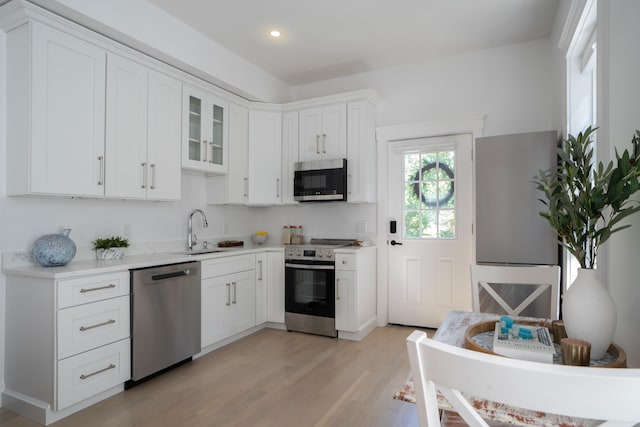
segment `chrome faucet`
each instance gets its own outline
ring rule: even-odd
[[[187,250],[193,250],[194,245],[197,243],[197,236],[193,233],[192,224],[192,220],[194,213],[198,213],[202,216],[203,222],[203,227],[208,227],[206,216],[201,209],[194,209],[189,213],[188,218],[188,229],[187,246]]]

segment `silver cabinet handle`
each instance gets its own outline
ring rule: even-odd
[[[233,299],[232,303],[235,304],[237,304],[237,284],[236,282],[232,282],[233,288]]]
[[[276,197],[279,198],[280,196],[280,180],[278,177],[276,180]]]
[[[203,140],[204,148],[204,153],[203,160],[204,162],[208,162],[208,150],[207,141],[205,140]]]
[[[262,269],[263,262],[264,261],[260,260],[258,262],[258,280],[261,281],[263,280],[263,276]]]
[[[101,290],[114,288],[117,286],[114,284],[109,284],[109,285],[93,288],[83,289],[85,288],[80,289],[79,293],[84,293]]]
[[[81,331],[85,331],[96,328],[116,323],[116,321],[112,319],[109,319],[109,320],[102,323],[97,324],[85,327],[86,326],[82,326],[78,329]]]
[[[227,290],[227,301],[226,305],[229,306],[231,305],[231,290],[230,286],[232,286],[228,283],[226,284]]]
[[[80,375],[80,379],[84,380],[101,373],[109,370],[112,369],[116,368],[116,365],[112,364],[108,364],[110,365],[102,369],[85,375],[85,374]]]
[[[336,300],[340,300],[340,291],[339,293],[340,279],[338,278],[336,278]]]
[[[320,136],[318,133],[316,136],[316,153],[319,154],[320,154],[319,144],[319,140]]]
[[[349,174],[347,176],[347,190],[348,194],[351,194],[352,190],[352,176],[353,175]]]
[[[151,172],[152,181],[151,179],[151,185],[150,189],[155,189],[156,183],[156,164],[150,164]]]
[[[323,153],[325,153],[325,155],[327,151],[326,150],[326,134],[323,133],[322,135],[323,137]]]
[[[209,159],[209,163],[214,163],[213,154],[214,141],[210,141],[209,144],[211,147],[211,153],[212,155],[210,161]]]
[[[98,180],[97,185],[104,185],[104,175],[105,171],[104,164],[104,156],[98,156],[99,166],[99,176]]]
[[[142,189],[145,189],[147,185],[147,164],[148,163],[145,162],[141,163],[142,169],[143,184],[141,186]]]
[[[244,192],[243,196],[246,197],[248,196],[248,178],[244,177],[246,178],[243,178],[244,182]]]

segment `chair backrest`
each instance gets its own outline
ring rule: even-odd
[[[471,268],[472,300],[474,311],[479,312],[485,303],[481,297],[488,298],[493,303],[498,305],[505,313],[500,312],[496,314],[506,314],[512,316],[518,316],[523,315],[523,311],[542,298],[547,298],[543,306],[549,309],[549,319],[554,320],[559,319],[559,300],[560,266],[507,266],[477,265],[473,264]],[[530,314],[535,317],[546,317],[541,315]]]
[[[429,339],[423,331],[415,331],[406,339],[418,407],[420,426],[440,427],[437,392],[441,393],[468,424],[473,427],[487,427],[486,423],[478,413],[475,407],[464,396],[469,396],[533,411],[588,419],[609,421],[612,426],[631,426],[640,421],[640,407],[637,400],[640,395],[640,369],[577,367],[533,362],[492,355],[461,348]]]

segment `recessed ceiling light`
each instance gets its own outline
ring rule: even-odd
[[[272,30],[270,33],[271,36],[275,38],[280,37],[281,33],[280,32],[276,30]]]

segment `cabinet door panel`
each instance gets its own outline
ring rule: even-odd
[[[310,108],[299,111],[299,157],[300,161],[309,161],[321,159],[321,145],[322,123],[322,108]]]
[[[148,175],[147,150],[147,113],[148,91],[148,69],[140,64],[109,53],[107,65],[107,116],[106,139],[106,195],[113,197],[138,198],[145,198],[149,184]]]
[[[228,145],[229,159],[229,167],[227,177],[226,202],[232,204],[246,204],[248,199],[248,120],[249,116],[248,109],[234,104],[230,104],[229,111],[229,141]]]
[[[256,278],[255,283],[255,320],[256,324],[261,324],[267,322],[268,300],[268,276],[267,253],[258,253],[256,256],[256,270],[255,274]]]
[[[284,252],[267,252],[268,266],[268,308],[267,313],[269,322],[284,323],[285,301],[285,292],[284,259]]]
[[[230,282],[226,276],[221,276],[202,280],[201,307],[202,324],[201,327],[201,344],[203,348],[229,336],[229,334],[225,328],[225,316],[227,316],[230,309],[231,301],[231,295]]]
[[[206,138],[206,131],[204,127],[204,123],[206,112],[206,97],[205,93],[189,87],[183,86],[183,101],[182,164],[183,168],[195,169],[199,169],[203,168],[203,161],[204,157],[203,142]]]
[[[350,331],[354,332],[358,330],[357,319],[357,313],[355,281],[356,273],[352,271],[336,271],[336,329],[346,331]]]
[[[227,327],[230,335],[241,332],[255,326],[256,322],[256,317],[255,308],[256,304],[255,295],[255,271],[252,270],[234,274],[229,276],[228,280],[231,284],[231,315],[227,320]]]
[[[148,193],[148,198],[167,200],[180,200],[181,168],[181,151],[180,147],[181,125],[181,83],[177,80],[163,74],[150,70],[149,75],[148,121],[148,155],[149,173],[148,180],[149,184]]]
[[[346,158],[347,154],[347,124],[346,103],[324,107],[322,113],[322,118],[321,153],[322,158],[329,159]]]
[[[282,204],[297,204],[300,202],[294,201],[294,164],[299,161],[299,116],[298,112],[290,112],[283,115],[282,144],[282,177],[283,181],[282,186]]]
[[[103,195],[104,189],[101,180],[101,159],[104,155],[105,73],[105,52],[97,47],[70,36],[33,23],[32,79],[31,168],[31,183],[29,191],[33,193],[91,195]]]
[[[256,205],[268,205],[281,204],[281,168],[282,156],[281,152],[282,118],[280,112],[251,111],[249,122],[249,204]]]

